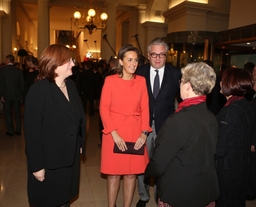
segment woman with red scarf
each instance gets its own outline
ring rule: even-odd
[[[156,144],[153,156],[148,165],[145,172],[145,176],[158,178],[157,185],[158,207],[197,207],[214,206],[213,202],[217,199],[219,194],[217,177],[216,173],[214,156],[216,151],[216,147],[218,132],[218,125],[215,116],[207,109],[206,100],[206,94],[210,93],[215,83],[216,75],[213,69],[206,64],[202,63],[192,63],[181,69],[182,75],[180,86],[180,94],[183,101],[179,105],[175,113],[170,116],[165,122],[160,131],[156,140]]]
[[[219,125],[219,134],[216,151],[216,166],[220,189],[220,195],[216,203],[217,207],[245,207],[246,203],[246,186],[248,181],[249,173],[251,143],[253,135],[253,131],[255,128],[255,122],[252,109],[249,102],[243,97],[253,89],[253,81],[251,76],[245,69],[237,69],[232,68],[225,71],[222,76],[221,89],[221,93],[226,96],[227,102],[217,116],[217,118]]]

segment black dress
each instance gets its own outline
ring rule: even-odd
[[[45,84],[38,83],[35,87],[43,89],[45,93],[41,95],[39,90],[34,90],[33,85],[31,91],[27,94],[25,113],[25,125],[26,149],[28,160],[28,195],[30,205],[34,207],[54,207],[62,205],[69,201],[73,198],[78,195],[79,185],[80,159],[80,148],[83,143],[83,136],[81,132],[81,127],[84,128],[85,119],[83,110],[74,83],[70,84],[70,80],[66,83],[69,97],[69,102],[56,84],[45,81],[49,83]],[[40,138],[42,142],[38,141],[38,145],[42,144],[42,149],[41,153],[43,158],[42,165],[37,167],[36,160],[34,161],[32,156],[38,156],[31,146],[33,135],[31,127],[33,127],[33,119],[36,123],[36,118],[28,115],[35,110],[31,104],[35,104],[38,100],[37,99],[36,91],[42,96],[43,96],[45,101],[43,110],[41,125],[41,136]],[[45,179],[43,182],[39,182],[34,176],[32,172],[35,172],[43,168],[45,169]],[[52,93],[44,89],[49,88],[44,86],[49,84],[54,90]],[[50,122],[55,125],[52,129],[46,125]],[[43,136],[48,133],[54,135],[48,140],[49,136]],[[72,120],[70,120],[70,114],[65,114],[71,112]],[[39,157],[37,162],[41,163],[41,158]],[[59,106],[59,103],[63,104],[63,106]],[[57,156],[63,154],[61,157]],[[56,98],[59,100],[56,102]],[[64,111],[62,110],[64,105]]]

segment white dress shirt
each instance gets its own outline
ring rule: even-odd
[[[150,70],[150,80],[152,92],[153,92],[154,79],[156,74],[155,70],[151,65]],[[162,79],[163,81],[164,70],[165,66],[161,67],[163,68],[158,69],[159,73],[158,71],[160,82],[160,88],[161,90]]]

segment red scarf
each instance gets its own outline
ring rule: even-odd
[[[187,107],[192,105],[196,105],[201,103],[206,102],[206,95],[201,95],[203,96],[198,96],[190,98],[184,100],[178,105],[178,109],[175,112],[175,113],[180,111],[182,108]]]
[[[232,97],[228,99],[225,105],[226,106],[227,106],[231,103],[237,100],[240,100],[244,98],[243,96],[232,96]]]

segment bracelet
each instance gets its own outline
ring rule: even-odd
[[[147,131],[142,131],[143,134],[147,136],[148,136],[149,132]]]

